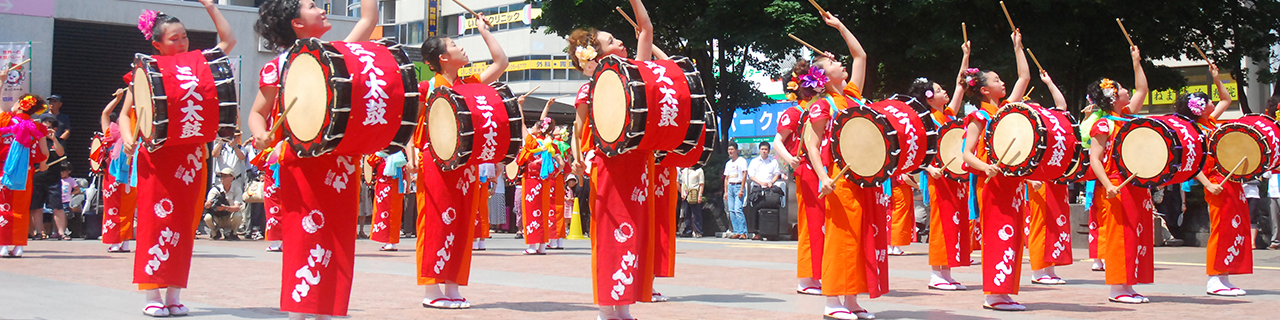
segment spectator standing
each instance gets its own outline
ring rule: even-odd
[[[764,193],[771,188],[779,181],[781,174],[776,159],[770,156],[771,146],[769,142],[761,142],[758,147],[759,152],[759,156],[752,160],[748,168],[749,177],[752,182],[749,187],[747,204],[743,210],[744,215],[746,219],[747,231],[752,239],[759,240],[759,216],[758,212],[760,201],[762,201]]]
[[[1244,183],[1243,188],[1245,195],[1247,205],[1251,219],[1251,231],[1249,241],[1250,249],[1254,249],[1256,242],[1258,231],[1261,227],[1262,223],[1268,218],[1269,211],[1267,207],[1267,203],[1261,198],[1259,189],[1260,180],[1251,180]]]
[[[230,169],[233,175],[232,188],[242,190],[246,182],[246,173],[247,155],[241,145],[241,134],[238,130],[230,128],[221,128],[218,136],[231,136],[231,139],[216,139],[210,149],[213,164],[211,170],[214,174],[211,180],[211,187],[220,184],[220,174],[226,169]],[[247,233],[247,223],[251,219],[245,219],[245,209],[243,205],[240,210],[232,213],[237,216],[234,220],[238,222],[234,232],[239,233]]]
[[[744,215],[742,211],[745,198],[745,191],[743,186],[747,173],[747,161],[743,158],[739,157],[739,150],[736,142],[730,142],[727,149],[730,158],[725,165],[725,170],[723,174],[724,180],[724,197],[725,209],[731,221],[731,229],[727,233],[727,238],[733,238],[738,239],[745,238],[745,234],[747,229]]]
[[[235,176],[231,168],[224,168],[217,173],[218,181],[210,190],[207,196],[204,208],[206,213],[204,221],[213,240],[225,239],[231,241],[241,240],[236,233],[236,228],[241,225],[243,216],[234,214],[244,209],[243,194],[243,190],[233,184]]]
[[[54,133],[60,143],[64,144],[70,135],[71,122],[69,115],[59,112],[62,105],[62,100],[61,96],[56,94],[50,96],[46,99],[49,107],[49,113],[55,117],[58,123]],[[55,128],[51,126],[50,128]]]
[[[71,240],[70,236],[65,234],[67,223],[65,213],[62,209],[62,201],[61,174],[59,169],[50,170],[47,164],[58,160],[65,156],[64,148],[57,138],[56,130],[50,130],[45,138],[49,150],[49,156],[45,163],[38,164],[37,172],[33,175],[32,184],[33,190],[31,204],[29,208],[34,230],[39,233],[38,239]],[[44,212],[46,208],[52,211],[56,229],[51,234],[45,233]],[[48,128],[54,128],[57,124],[56,117],[50,114],[44,114],[37,119]]]
[[[1268,249],[1275,250],[1280,250],[1280,174],[1273,172],[1267,173],[1268,185],[1268,193],[1267,204],[1269,208],[1270,225],[1271,237]]]
[[[702,217],[704,177],[703,171],[701,167],[691,167],[682,170],[679,177],[681,201],[686,213],[686,231],[691,231],[692,238],[701,238],[703,233],[702,224]]]

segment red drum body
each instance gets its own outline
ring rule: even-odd
[[[659,165],[677,167],[695,167],[699,168],[705,166],[710,157],[713,153],[718,139],[718,125],[717,118],[713,109],[708,104],[705,114],[705,124],[704,134],[702,138],[698,140],[694,149],[684,154],[680,154],[673,152],[658,152],[655,160]]]
[[[1164,123],[1178,139],[1175,143],[1174,148],[1179,150],[1181,157],[1170,169],[1173,177],[1160,185],[1167,185],[1181,183],[1192,179],[1201,172],[1207,159],[1206,152],[1205,133],[1191,121],[1176,115],[1153,116],[1150,118]]]
[[[446,172],[467,165],[486,163],[509,163],[514,160],[523,143],[522,128],[523,118],[516,98],[505,84],[496,82],[490,85],[480,84],[466,84],[437,88],[428,100],[426,126],[428,146],[436,163]]]
[[[1280,128],[1275,119],[1269,116],[1260,114],[1250,114],[1233,121],[1254,127],[1259,133],[1263,135],[1265,141],[1273,152],[1269,153],[1268,161],[1266,167],[1269,170],[1274,170],[1280,167],[1280,152],[1275,152],[1280,150]]]
[[[1239,122],[1229,122],[1219,126],[1210,136],[1208,146],[1209,153],[1215,157],[1217,166],[1213,169],[1222,174],[1233,181],[1242,182],[1259,178],[1267,171],[1267,162],[1271,153],[1276,152],[1266,141],[1266,136],[1251,125]]]
[[[1041,107],[1035,104],[1010,103],[998,110],[987,136],[987,150],[998,167],[1008,175],[1023,177],[1030,180],[1053,181],[1065,178],[1079,157],[1080,149],[1078,135],[1074,129],[1075,121],[1068,113]]]
[[[1179,168],[1183,160],[1183,150],[1180,146],[1182,142],[1170,127],[1163,122],[1153,118],[1136,118],[1125,123],[1117,129],[1112,146],[1112,158],[1122,178],[1134,177],[1132,181],[1133,185],[1145,187],[1160,185],[1171,180],[1175,171]]]
[[[705,112],[708,104],[699,73],[688,58],[676,57],[672,60],[638,61],[612,56],[602,58],[595,73],[589,90],[591,110],[589,117],[592,126],[595,145],[607,156],[615,156],[635,149],[659,151],[671,151],[681,154],[687,153],[697,147],[697,141],[705,136]]]
[[[393,153],[403,149],[412,136],[419,107],[414,66],[405,54],[401,45],[389,40],[369,42],[328,42],[311,38],[298,40],[288,52],[282,71],[281,88],[277,104],[282,116],[285,135],[289,144],[300,157],[313,157],[326,154],[347,155],[363,155],[383,150]]]
[[[950,179],[960,181],[968,179],[968,172],[964,171],[963,166],[963,153],[965,126],[963,119],[956,119],[943,124],[937,131],[937,155],[932,162],[933,166],[943,169],[943,176]]]
[[[234,83],[234,74],[228,59],[221,49],[216,48],[202,51],[193,51],[171,56],[151,56],[143,54],[135,54],[133,84],[135,116],[138,134],[149,150],[154,151],[166,145],[180,145],[213,142],[221,127],[238,128],[238,100]]]
[[[923,121],[920,113],[929,111],[926,106],[906,96],[896,95],[889,99],[864,106],[856,106],[845,109],[836,116],[831,149],[833,159],[839,166],[850,168],[846,178],[863,187],[877,186],[896,175],[918,171],[932,160],[936,153],[936,128],[931,121]]]

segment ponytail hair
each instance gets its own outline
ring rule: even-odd
[[[1182,93],[1174,103],[1175,109],[1175,113],[1191,120],[1198,120],[1204,116],[1204,112],[1206,108],[1210,108],[1211,99],[1208,94],[1200,92]]]
[[[928,99],[932,99],[936,93],[934,92],[934,88],[937,83],[924,77],[920,77],[913,81],[905,94],[914,98],[920,102],[927,105]]]
[[[445,36],[436,36],[427,39],[421,46],[421,55],[424,62],[427,62],[431,71],[438,73],[442,72],[442,68],[439,57],[447,52],[447,48],[445,42],[444,43]]]
[[[964,90],[964,94],[969,97],[980,101],[985,99],[980,90],[987,85],[988,79],[988,74],[993,72],[989,70],[982,70],[975,68],[968,68],[962,75],[961,85]]]

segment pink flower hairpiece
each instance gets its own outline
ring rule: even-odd
[[[965,83],[968,87],[972,87],[977,86],[977,76],[981,71],[976,68],[969,68],[965,70]]]
[[[825,70],[815,66],[810,68],[808,73],[800,77],[800,86],[802,87],[815,89],[824,88],[829,79],[825,74]]]
[[[138,19],[138,28],[147,40],[152,40],[153,36],[152,34],[152,30],[154,27],[156,19],[159,13],[156,11],[144,9]]]
[[[1207,104],[1204,98],[1196,95],[1191,95],[1188,99],[1188,107],[1192,113],[1198,116],[1202,115],[1204,109]]]

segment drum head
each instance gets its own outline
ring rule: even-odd
[[[943,168],[950,177],[958,179],[967,173],[963,169],[963,145],[965,129],[959,126],[946,125],[940,135],[938,142],[938,158],[937,165]]]
[[[621,75],[613,70],[607,69],[602,71],[597,75],[592,93],[592,108],[591,112],[594,127],[599,138],[606,142],[617,142],[620,138],[627,123],[628,109],[626,102],[628,100]]]
[[[858,176],[865,177],[878,175],[885,167],[888,155],[885,139],[881,138],[884,134],[878,126],[868,118],[856,117],[847,121],[839,132],[840,142],[839,148],[844,160],[844,165],[849,167],[851,172]]]
[[[133,85],[135,122],[140,136],[148,138],[153,137],[154,103],[151,79],[147,71],[143,68],[136,68],[134,71],[134,80]]]
[[[997,119],[994,126],[995,127],[988,141],[991,158],[998,159],[1001,166],[1017,166],[1023,164],[1029,157],[1035,145],[1034,137],[1038,135],[1035,124],[1023,113],[1008,113]]]
[[[443,95],[437,95],[428,106],[427,123],[429,145],[436,159],[453,159],[458,148],[459,132],[458,120],[455,107],[446,98],[448,94]]]
[[[1265,162],[1263,155],[1265,146],[1260,141],[1258,136],[1242,131],[1230,131],[1219,135],[1215,134],[1216,140],[1213,151],[1218,162],[1219,172],[1226,173],[1239,164],[1238,168],[1228,174],[1233,178],[1249,175],[1253,172],[1260,171],[1258,167]]]
[[[1135,128],[1127,132],[1120,146],[1119,153],[1121,157],[1118,161],[1123,161],[1125,166],[1131,174],[1143,179],[1150,179],[1155,178],[1166,171],[1170,156],[1170,146],[1165,143],[1164,136],[1154,128],[1145,126]]]
[[[515,161],[511,161],[505,165],[505,174],[507,179],[507,183],[511,183],[518,178],[518,173],[519,167]]]
[[[300,54],[292,59],[284,77],[284,86],[280,92],[281,98],[278,107],[282,112],[288,110],[284,117],[292,136],[302,141],[312,141],[318,138],[327,120],[325,116],[328,103],[328,92],[327,77],[322,66],[315,56],[308,54]]]

